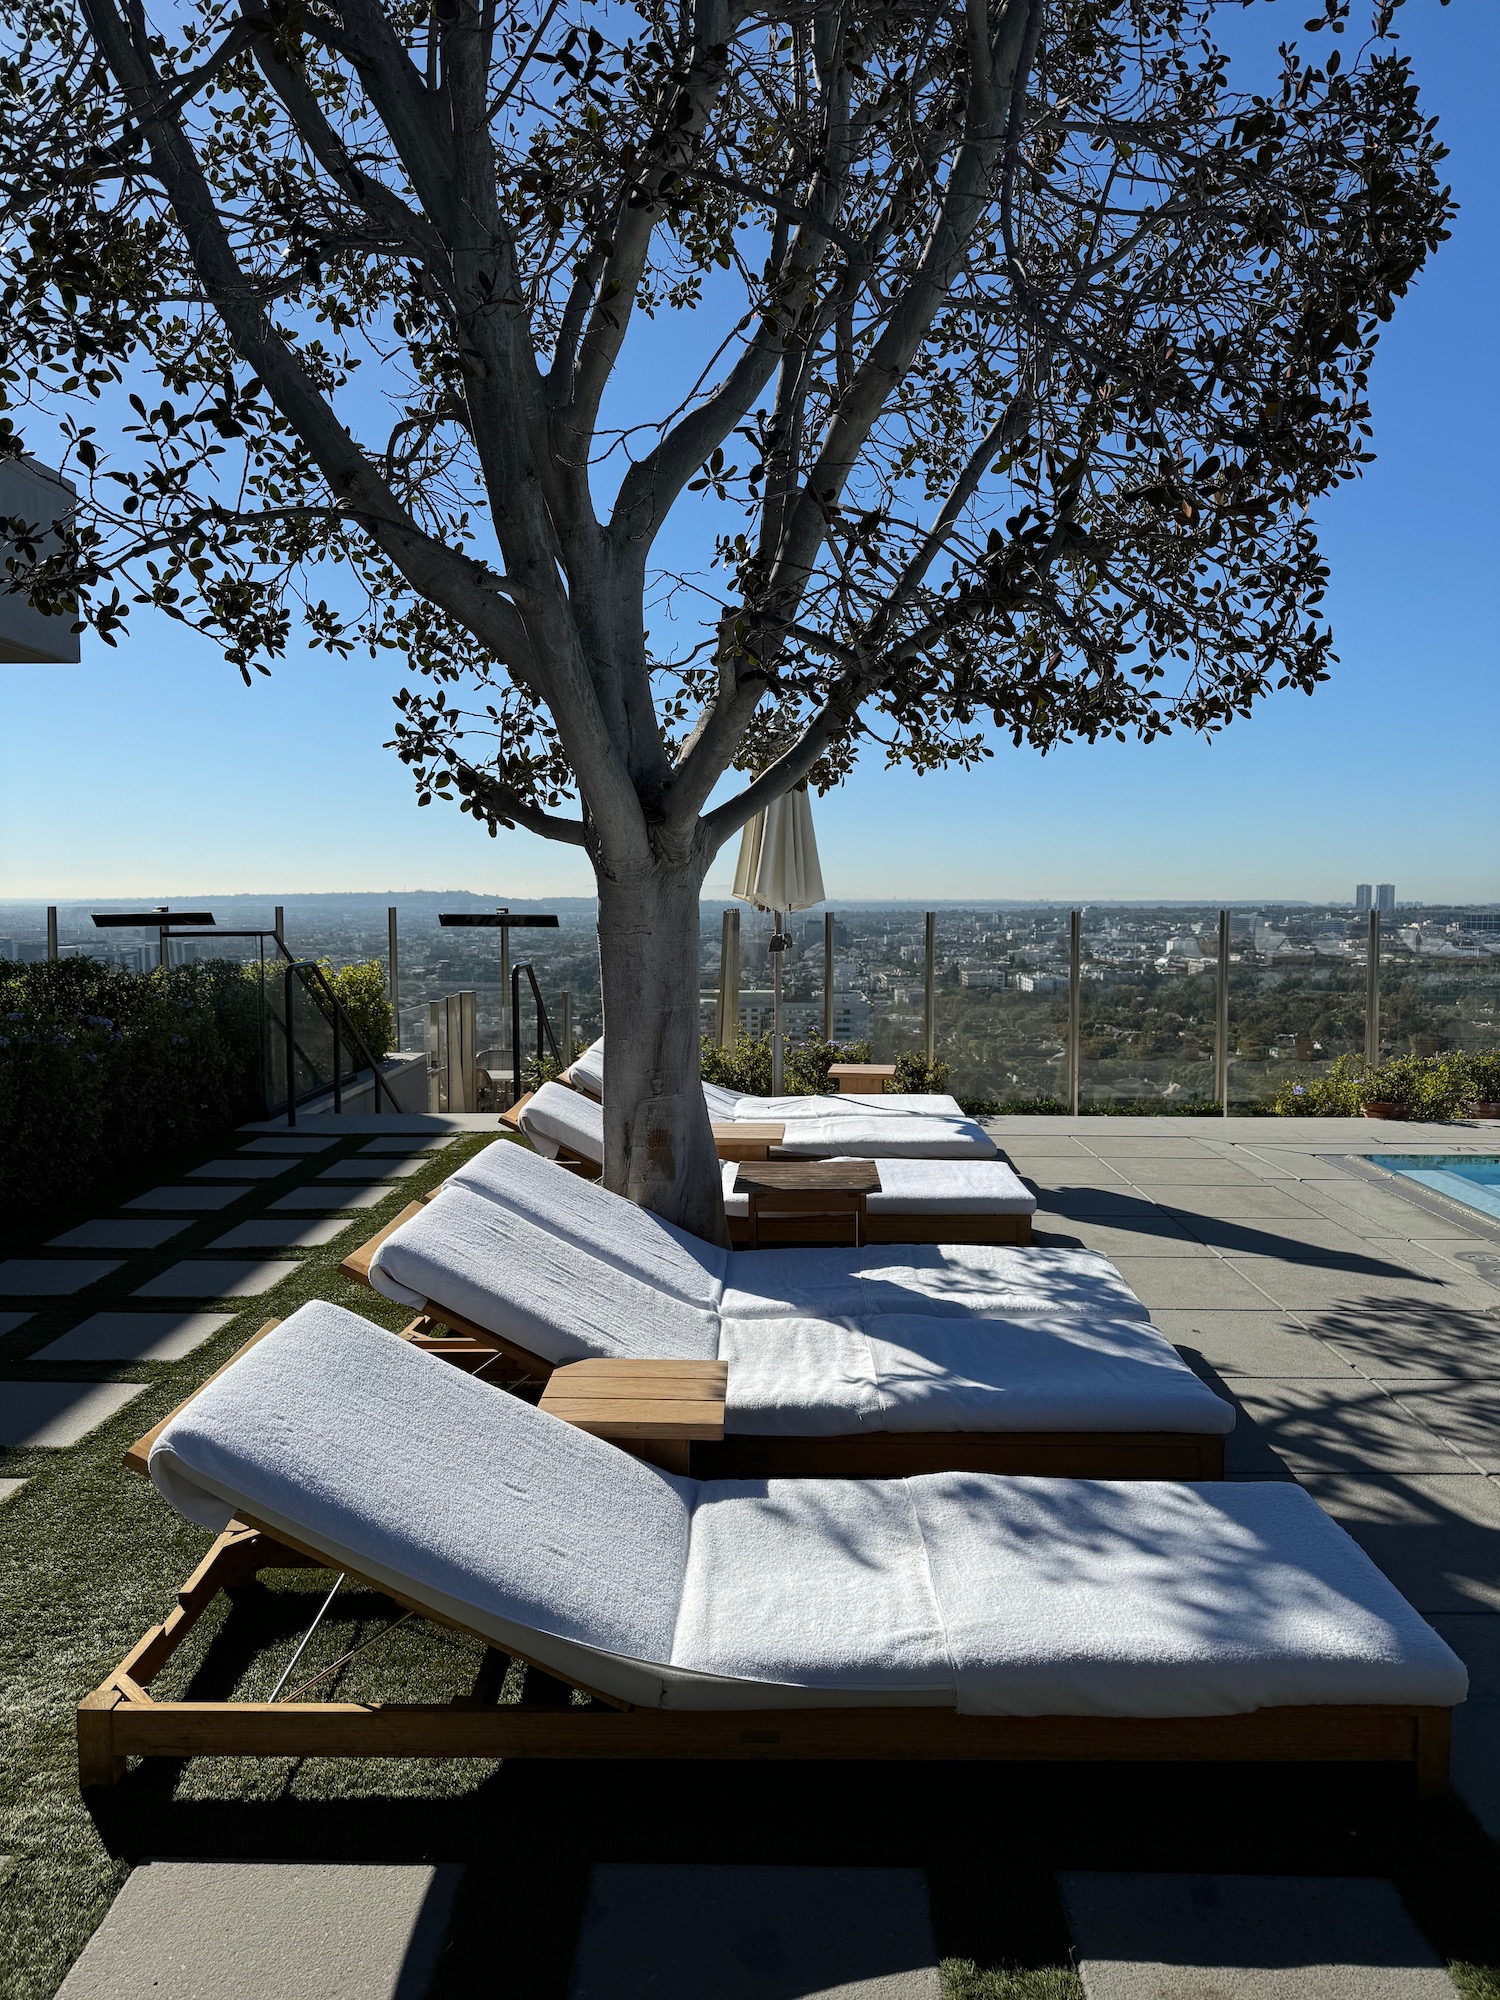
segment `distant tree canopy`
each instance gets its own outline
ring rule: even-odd
[[[23,532],[17,581],[41,603],[69,600],[110,641],[143,601],[207,634],[249,679],[296,644],[400,656],[396,744],[424,798],[455,794],[479,820],[584,846],[599,879],[605,1005],[614,1036],[606,1131],[608,1178],[672,1209],[688,1151],[706,1169],[707,1120],[685,1134],[697,1043],[689,913],[714,850],[756,810],[795,783],[834,784],[867,738],[918,769],[975,762],[998,733],[1020,744],[1222,727],[1275,685],[1312,689],[1328,672],[1323,563],[1309,509],[1368,458],[1367,376],[1378,330],[1446,229],[1441,150],[1392,35],[1394,0],[1354,13],[1354,0],[1323,0],[1313,56],[1288,45],[1264,95],[1236,89],[1211,35],[1213,0],[638,0],[177,0],[9,0],[0,37],[0,368],[16,450],[33,409],[58,422],[84,498],[65,553],[40,561]]]

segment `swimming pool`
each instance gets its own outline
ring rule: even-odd
[[[1500,1157],[1472,1155],[1421,1155],[1405,1156],[1384,1154],[1366,1157],[1377,1166],[1433,1190],[1489,1216],[1500,1219]]]

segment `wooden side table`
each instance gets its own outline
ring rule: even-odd
[[[769,1159],[772,1149],[784,1142],[785,1126],[779,1123],[742,1121],[712,1124],[712,1130],[719,1159],[730,1161],[764,1161]]]
[[[589,1359],[558,1367],[551,1376],[539,1402],[539,1408],[674,1473],[689,1473],[692,1442],[722,1440],[728,1364],[717,1360],[671,1360]]]
[[[880,1189],[879,1169],[874,1161],[779,1160],[741,1165],[736,1174],[735,1189],[748,1195],[750,1248],[760,1248],[765,1224],[780,1224],[777,1241],[807,1242],[850,1241],[858,1248],[867,1242],[867,1195]]]
[[[830,1082],[835,1083],[840,1094],[882,1094],[886,1084],[894,1080],[897,1067],[893,1064],[859,1063],[835,1063],[830,1066],[828,1073]]]

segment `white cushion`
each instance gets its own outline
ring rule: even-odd
[[[944,1317],[1004,1317],[1022,1313],[1086,1312],[1100,1319],[1149,1319],[1148,1312],[1113,1265],[1099,1253],[1080,1250],[989,1245],[895,1245],[816,1249],[789,1246],[729,1252],[719,1309],[723,1318],[780,1317],[811,1310],[864,1316],[891,1313]]]
[[[725,1434],[804,1437],[848,1435],[885,1429],[884,1403],[867,1332],[857,1319],[789,1317],[721,1321],[719,1358],[728,1364]]]
[[[533,1148],[544,1158],[555,1159],[560,1150],[566,1150],[602,1165],[604,1154],[602,1107],[598,1101],[551,1081],[544,1083],[523,1106],[519,1119],[520,1127]]]
[[[1269,1706],[1340,1703],[1450,1705],[1462,1700],[1468,1683],[1461,1663],[1345,1532],[1292,1482],[1189,1484],[1015,1479],[943,1473],[910,1481],[957,1677],[959,1709],[967,1713],[1179,1716],[1236,1713]]]
[[[343,1565],[489,1637],[636,1702],[661,1700],[661,1673],[622,1666],[608,1656],[666,1664],[670,1657],[690,1533],[692,1482],[678,1481],[442,1363],[338,1307],[305,1304],[208,1386],[168,1426],[150,1452],[150,1477],[177,1509],[199,1525],[218,1532],[242,1508],[262,1524],[308,1541]]]
[[[822,1099],[808,1099],[820,1107],[814,1115],[786,1119],[781,1151],[798,1157],[855,1156],[867,1158],[962,1159],[994,1159],[999,1148],[976,1121],[900,1114],[892,1116],[824,1113]]]
[[[408,1303],[442,1307],[554,1364],[587,1357],[635,1356],[713,1358],[717,1350],[717,1315],[690,1305],[596,1257],[551,1230],[540,1228],[471,1188],[450,1182],[414,1217],[382,1242],[370,1264],[370,1282],[377,1291]]]
[[[481,1151],[451,1176],[449,1184],[469,1188],[630,1275],[704,1311],[717,1307],[728,1251],[698,1238],[603,1188],[540,1158],[515,1142],[503,1141]],[[588,1103],[564,1089],[558,1093]]]
[[[694,1482],[659,1472],[341,1311],[320,1303],[302,1306],[170,1420],[150,1454],[151,1479],[182,1514],[213,1531],[240,1512],[491,1641],[629,1702],[722,1708],[928,1702],[975,1713],[1202,1715],[1280,1703],[1457,1703],[1467,1687],[1462,1664],[1303,1490],[1274,1482],[1202,1486],[934,1475],[904,1481]]]
[[[881,1427],[890,1432],[972,1431],[1165,1432],[1223,1436],[1234,1427],[1235,1409],[1188,1369],[1173,1346],[1155,1328],[1138,1321],[1099,1321],[1080,1314],[1020,1315],[1007,1319],[949,1319],[887,1315],[865,1321],[872,1366],[880,1393]]]
[[[951,1161],[882,1159],[876,1163],[881,1188],[867,1196],[867,1212],[872,1215],[1033,1214],[1037,1200],[1003,1161]],[[736,1188],[739,1163],[724,1162],[723,1179],[726,1215],[742,1218],[749,1216],[749,1197]]]
[[[569,1078],[576,1086],[585,1090],[597,1099],[602,1100],[604,1092],[604,1063],[603,1040],[602,1036],[578,1055],[568,1071]]]
[[[705,1099],[711,1120],[715,1122],[732,1122],[740,1114],[738,1108],[743,1099],[743,1093],[705,1082],[702,1086]]]
[[[899,1118],[915,1115],[961,1120],[966,1116],[955,1098],[946,1094],[923,1094],[832,1092],[816,1094],[757,1098],[743,1093],[738,1099],[736,1116],[742,1120],[773,1121],[791,1118],[861,1116]]]

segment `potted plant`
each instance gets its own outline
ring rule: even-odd
[[[1466,1094],[1465,1113],[1470,1117],[1500,1119],[1500,1049],[1462,1057],[1465,1073]]]
[[[1411,1105],[1423,1082],[1421,1059],[1408,1056],[1390,1058],[1365,1073],[1360,1086],[1362,1116],[1369,1118],[1405,1120],[1410,1115]]]

